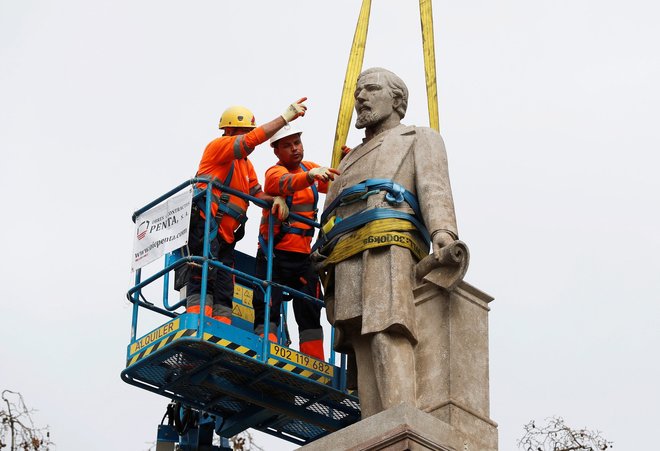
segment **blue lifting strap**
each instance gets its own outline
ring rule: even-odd
[[[325,223],[330,214],[340,205],[346,205],[363,199],[372,194],[382,191],[386,191],[385,200],[392,205],[398,205],[405,201],[413,209],[414,213],[418,218],[422,218],[416,196],[407,190],[402,186],[388,179],[369,179],[343,190],[324,211],[321,217],[321,224]]]
[[[392,205],[399,205],[405,201],[413,210],[414,215],[396,210],[378,208],[362,212],[336,222],[334,226],[325,234],[321,234],[312,249],[313,251],[322,248],[340,235],[356,229],[369,222],[380,219],[395,218],[407,220],[417,228],[427,245],[431,242],[430,235],[424,224],[416,196],[399,184],[389,179],[369,179],[345,189],[332,201],[322,214],[321,223],[325,224],[333,211],[339,206],[346,205],[362,200],[371,195],[386,190],[385,200]]]
[[[321,235],[312,248],[312,252],[323,247],[334,239],[346,233],[356,229],[372,221],[391,218],[402,219],[409,221],[415,226],[422,236],[427,246],[430,244],[431,240],[430,234],[423,223],[416,217],[407,213],[400,211],[383,208],[375,208],[344,218],[341,222],[337,222],[333,228],[325,235]]]

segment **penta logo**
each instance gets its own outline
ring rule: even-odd
[[[144,220],[138,227],[137,232],[137,238],[138,240],[142,240],[146,235],[150,224],[148,220]]]

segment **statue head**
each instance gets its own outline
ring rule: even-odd
[[[383,68],[376,67],[363,71],[358,78],[355,93],[355,109],[358,115],[356,122],[356,128],[374,127],[388,120],[392,121],[396,119],[397,124],[405,115],[408,98],[408,90],[404,82],[394,73]],[[397,117],[393,117],[395,113]]]

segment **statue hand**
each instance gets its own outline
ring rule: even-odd
[[[441,230],[433,233],[432,239],[433,253],[436,259],[440,259],[441,253],[441,249],[449,245],[455,241],[454,235],[447,231]]]

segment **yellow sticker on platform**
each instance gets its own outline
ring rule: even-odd
[[[253,307],[252,298],[253,300],[253,290],[242,286],[235,283],[234,288],[234,298],[241,302],[244,305],[251,307]]]
[[[137,341],[130,346],[130,354],[133,354],[139,351],[145,347],[166,336],[178,330],[180,320],[176,319],[154,330],[148,334],[142,337]]]
[[[271,342],[270,353],[275,356],[285,360],[298,366],[302,366],[310,370],[324,374],[333,377],[334,375],[334,367],[331,365],[306,355]]]
[[[233,316],[237,317],[249,322],[254,323],[255,314],[253,309],[244,305],[234,302],[232,308],[232,312]]]
[[[249,306],[249,307],[253,307],[253,290],[249,288],[244,287],[243,290],[243,296],[242,301],[243,299],[243,304]]]

